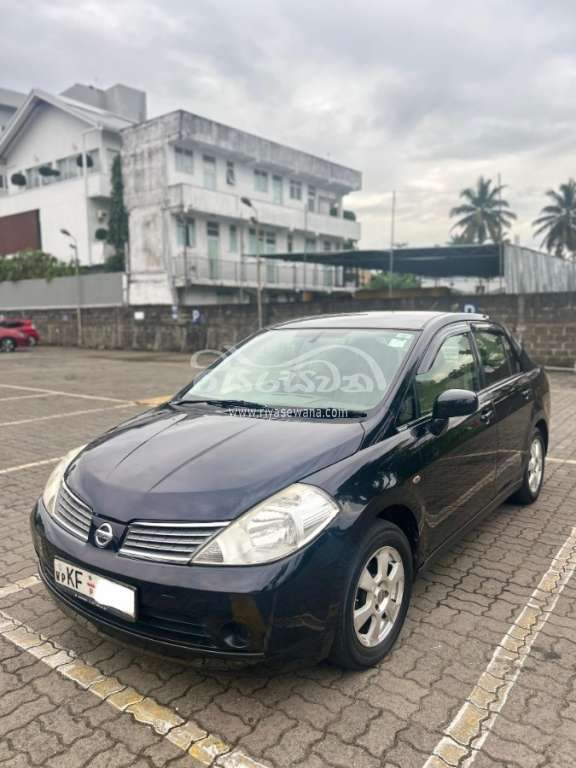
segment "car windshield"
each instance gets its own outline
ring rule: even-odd
[[[285,408],[335,409],[366,412],[382,400],[411,345],[415,334],[409,331],[385,329],[307,329],[275,329],[259,334],[206,371],[190,387],[180,400],[186,401],[201,400],[242,401],[272,408]]]

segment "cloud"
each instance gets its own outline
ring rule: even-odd
[[[0,0],[3,28],[0,67],[4,86],[22,90],[37,87],[59,92],[76,80],[106,86],[121,81],[147,90],[151,115],[181,107],[316,153],[364,171],[364,189],[346,202],[361,214],[366,248],[387,243],[391,190],[398,189],[398,239],[415,244],[445,242],[449,236],[449,212],[463,186],[472,185],[479,174],[503,177],[511,204],[520,217],[513,231],[523,242],[531,243],[531,224],[543,202],[543,191],[576,174],[571,128],[576,118],[576,50],[573,43],[576,7],[570,0],[510,0],[506,3],[487,0],[480,4],[411,0],[400,3],[378,0],[315,0],[124,0],[22,0],[18,3]]]

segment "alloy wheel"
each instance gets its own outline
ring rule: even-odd
[[[7,338],[0,340],[0,351],[5,352],[11,352],[14,348],[14,343],[11,338]]]
[[[535,437],[532,442],[530,452],[528,467],[528,485],[532,494],[536,494],[541,484],[543,472],[543,447],[540,438]]]
[[[394,547],[384,546],[375,551],[366,562],[361,572],[357,586],[353,612],[354,631],[357,639],[363,646],[372,648],[380,644],[393,629],[402,603],[405,581],[404,567],[400,553]]]

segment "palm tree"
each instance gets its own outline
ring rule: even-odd
[[[492,186],[492,180],[481,176],[477,181],[476,187],[463,189],[459,197],[467,202],[453,208],[450,212],[450,217],[460,217],[451,230],[460,229],[459,235],[468,243],[483,243],[487,240],[491,240],[495,243],[503,241],[503,231],[509,227],[516,216],[510,209],[509,203],[502,198],[503,185]]]
[[[546,190],[546,195],[553,203],[543,207],[540,216],[532,223],[536,227],[535,236],[543,235],[542,246],[549,252],[554,252],[558,257],[575,259],[576,255],[576,183],[572,178],[567,183],[561,184],[558,191],[552,189]]]

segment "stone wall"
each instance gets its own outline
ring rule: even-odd
[[[273,303],[264,305],[264,324],[271,324],[306,315],[393,309],[407,309],[461,311],[467,305],[473,305],[476,310],[504,323],[523,341],[535,360],[545,364],[573,368],[576,361],[576,293],[547,293],[519,295],[421,297],[389,300],[383,299],[364,301],[344,299],[297,303]],[[84,346],[93,348],[150,350],[193,351],[206,348],[220,349],[237,342],[258,328],[255,305],[217,305],[197,308],[181,307],[176,318],[170,306],[91,308],[82,310]],[[77,344],[76,311],[72,308],[64,310],[26,310],[6,314],[30,317],[37,324],[43,343],[68,346]]]

